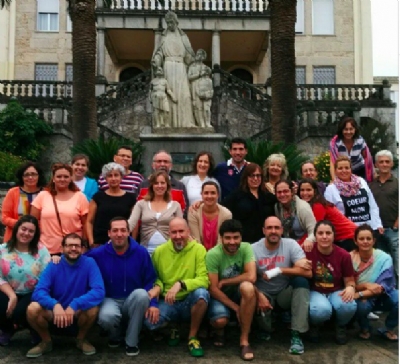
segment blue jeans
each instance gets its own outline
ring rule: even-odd
[[[310,310],[309,315],[311,324],[318,326],[329,320],[331,316],[333,311],[335,311],[337,325],[341,326],[345,326],[352,318],[356,312],[357,308],[357,304],[354,300],[350,302],[343,302],[342,298],[339,294],[342,290],[328,294],[324,294],[314,291],[310,291]]]
[[[389,313],[385,321],[385,325],[387,329],[392,330],[398,326],[399,314],[398,310],[399,308],[398,302],[399,296],[398,290],[393,290],[388,294],[383,294],[376,298],[367,299],[363,300],[359,299],[357,301],[357,310],[356,317],[360,327],[363,330],[369,330],[369,321],[367,315],[374,310],[388,311]]]
[[[208,303],[210,298],[209,293],[205,288],[199,288],[190,293],[185,299],[178,301],[171,305],[162,300],[159,301],[159,312],[160,310],[159,320],[156,324],[152,324],[148,319],[145,319],[144,323],[146,327],[150,330],[155,330],[163,327],[166,323],[171,322],[190,321],[191,317],[191,310],[194,305],[201,299]]]
[[[385,234],[378,236],[377,247],[387,252],[392,256],[394,269],[398,277],[399,275],[399,230],[395,231],[391,228],[385,228],[384,233]]]

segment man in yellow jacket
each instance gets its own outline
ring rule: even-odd
[[[145,325],[151,330],[156,330],[163,327],[169,322],[190,321],[190,325],[188,346],[191,355],[195,357],[203,356],[204,352],[196,336],[203,318],[206,313],[210,295],[208,291],[209,281],[205,261],[206,250],[203,245],[189,239],[190,233],[189,228],[185,220],[181,218],[174,218],[169,225],[169,232],[170,240],[156,248],[152,256],[152,260],[157,276],[153,289],[149,291],[150,298],[159,297],[159,316],[153,316],[149,314],[145,321]],[[180,339],[178,330],[172,328],[169,342],[169,346],[176,346]]]

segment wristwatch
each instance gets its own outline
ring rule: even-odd
[[[179,280],[179,282],[181,285],[181,289],[183,290],[187,290],[186,284],[185,284],[183,280]]]
[[[364,296],[363,292],[359,291],[361,292],[358,292],[360,298],[363,298]]]

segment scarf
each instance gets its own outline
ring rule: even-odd
[[[337,177],[336,176],[333,182],[333,183],[338,190],[340,194],[346,197],[354,196],[359,191],[361,184],[359,179],[357,175],[352,174],[351,176],[351,180],[352,181],[348,182],[343,181]]]

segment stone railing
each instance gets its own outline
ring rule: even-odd
[[[109,0],[109,6],[104,6],[103,0],[97,0],[97,12],[107,13],[108,12],[116,13],[143,12],[164,12],[168,10],[172,10],[179,14],[181,12],[187,13],[194,12],[223,13],[232,13],[244,15],[259,14],[266,14],[268,11],[268,0],[162,0]]]

